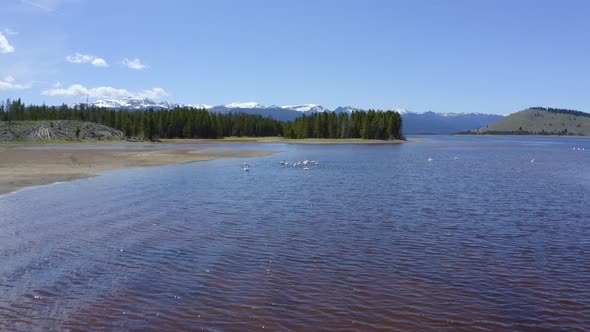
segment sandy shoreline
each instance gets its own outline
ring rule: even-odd
[[[323,145],[358,144],[362,145],[383,144],[400,144],[406,142],[402,140],[374,140],[351,138],[353,139],[324,139],[326,138],[318,139],[314,138],[302,139],[287,139],[280,137],[227,137],[222,139],[163,139],[162,142],[169,144],[205,144],[228,143],[262,143],[285,144]]]
[[[130,147],[123,149],[108,149],[108,146],[121,145],[117,143],[106,144],[100,143],[85,143],[81,146],[101,146],[105,149],[78,149],[74,150],[54,149],[19,149],[23,147],[31,148],[35,145],[0,144],[0,194],[12,192],[26,187],[50,184],[56,182],[93,177],[103,171],[139,167],[149,167],[226,158],[249,158],[273,154],[276,151],[228,149],[214,147],[202,149],[189,148],[171,149],[157,148],[143,149]],[[124,145],[131,145],[128,141]],[[139,145],[146,145],[144,144],[133,143]]]
[[[279,137],[230,137],[222,139],[166,139],[159,143],[145,142],[107,141],[82,142],[62,141],[5,143],[0,145],[0,194],[12,192],[23,188],[97,176],[102,171],[139,167],[147,167],[226,158],[249,158],[273,154],[276,151],[260,150],[228,149],[223,147],[223,143],[258,143],[326,145],[341,144],[399,144],[405,142],[400,140],[389,141],[356,139],[286,139]],[[159,145],[171,145],[206,144],[212,146],[204,148],[158,148]],[[52,149],[51,145],[71,146],[77,149]]]

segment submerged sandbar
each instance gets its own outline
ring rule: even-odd
[[[148,149],[131,146],[120,147],[119,144],[86,143],[77,145],[75,149],[53,149],[44,143],[41,149],[33,149],[37,146],[33,144],[20,145],[14,144],[0,144],[0,195],[31,186],[44,185],[56,182],[93,177],[104,171],[138,167],[149,167],[226,158],[249,158],[273,154],[276,151],[262,150],[228,149],[219,147],[203,148],[158,148],[157,144]],[[95,149],[98,145],[101,149]],[[88,149],[83,148],[88,145]]]

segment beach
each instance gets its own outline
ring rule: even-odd
[[[229,137],[221,139],[164,139],[160,142],[93,141],[77,142],[66,141],[28,142],[0,144],[0,195],[28,187],[97,176],[102,171],[139,167],[147,167],[228,158],[249,158],[271,154],[275,151],[261,150],[249,150],[230,148],[224,148],[223,144],[250,143],[323,145],[328,144],[397,144],[405,142],[401,140],[388,141],[359,139],[285,139],[281,137]],[[171,148],[162,146],[170,144],[177,146],[193,144],[209,144],[206,148],[182,147]],[[66,145],[72,149],[52,148],[55,144]]]
[[[220,139],[163,139],[162,142],[173,144],[205,144],[234,143],[261,143],[284,144],[294,144],[317,145],[351,144],[370,145],[376,144],[380,145],[385,144],[400,144],[408,141],[400,140],[383,140],[354,138],[342,139],[332,138],[316,138],[296,139],[292,139],[280,137],[228,137]]]
[[[0,144],[0,194],[12,192],[26,187],[50,184],[51,183],[93,177],[104,171],[140,167],[149,167],[226,158],[249,158],[267,155],[274,153],[273,151],[229,149],[218,146],[207,148],[158,148],[157,144],[152,144],[149,149],[141,148],[137,142],[137,148],[127,142],[123,148],[121,143],[95,143],[70,144],[77,149],[53,149],[46,144],[39,145],[31,144]]]

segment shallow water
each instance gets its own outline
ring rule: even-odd
[[[590,140],[582,139],[458,137],[418,137],[423,142],[398,145],[334,145],[318,146],[288,145],[270,146],[283,152],[264,158],[224,160],[110,172],[98,178],[33,188],[0,197],[0,330],[160,330],[201,329],[215,331],[242,330],[525,331],[583,331],[590,326]],[[282,159],[292,162],[308,159],[320,161],[308,170],[279,166]],[[251,172],[242,171],[243,161],[251,164]]]

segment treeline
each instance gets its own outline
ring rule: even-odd
[[[152,139],[161,138],[220,138],[230,136],[248,136],[255,137],[283,135],[283,123],[270,118],[245,113],[227,114],[213,113],[203,109],[183,108],[175,108],[171,110],[149,110],[145,111],[129,110],[117,110],[81,105],[75,107],[61,106],[25,106],[20,99],[15,101],[7,100],[0,109],[0,120],[7,121],[71,120],[89,121],[98,123],[121,130],[126,136]]]
[[[530,109],[534,110],[538,110],[547,111],[551,113],[560,114],[574,115],[575,116],[590,117],[590,114],[588,113],[583,112],[575,110],[565,109],[553,108],[537,107],[533,107]]]
[[[536,131],[519,130],[511,131],[491,131],[493,130],[483,132],[475,131],[463,131],[454,134],[457,135],[517,135],[540,136],[585,136],[581,133],[576,133],[570,132],[566,129],[564,129],[559,131],[555,130],[551,131],[544,131],[546,130]]]
[[[387,140],[396,139],[402,139],[402,120],[399,112],[389,111],[380,111],[370,110],[366,112],[355,111],[350,114],[344,113],[337,114],[333,112],[316,113],[308,116],[304,115],[291,122],[286,122],[284,126],[284,132],[285,138],[355,138]]]
[[[77,120],[95,122],[121,130],[126,136],[152,139],[163,138],[219,138],[233,136],[243,137],[283,136],[287,138],[350,138],[381,139],[385,140],[402,138],[402,122],[399,113],[391,111],[386,112],[371,110],[365,112],[341,113],[327,112],[310,115],[304,115],[294,121],[284,122],[259,115],[244,113],[231,113],[225,114],[210,112],[204,109],[176,108],[169,110],[149,110],[145,111],[133,110],[115,110],[99,107],[80,105],[73,107],[66,106],[26,105],[19,99],[14,101],[8,100],[0,103],[0,121]]]

